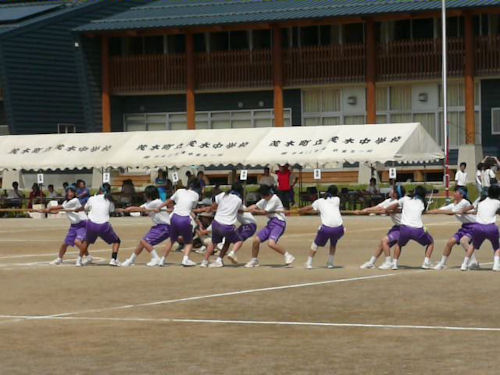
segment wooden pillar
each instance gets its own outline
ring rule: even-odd
[[[284,127],[283,81],[283,62],[282,39],[281,29],[274,25],[272,29],[273,39],[272,57],[273,75],[274,105],[274,109],[275,127]]]
[[[370,124],[376,124],[376,47],[375,22],[371,19],[366,20],[366,36],[365,40],[366,52],[366,83],[367,87],[366,94],[366,101],[367,123]]]
[[[466,13],[465,16],[465,110],[466,132],[466,144],[475,144],[475,94],[474,73],[475,69],[474,58],[474,36],[473,17],[471,13]]]
[[[102,132],[111,132],[111,115],[110,92],[109,62],[109,40],[107,36],[103,36],[101,44],[101,60],[102,70],[101,74],[102,86]]]
[[[187,67],[186,72],[187,76],[186,79],[187,87],[186,96],[187,118],[187,125],[188,129],[193,130],[196,128],[196,123],[195,119],[196,115],[195,100],[195,68],[194,41],[193,34],[189,33],[186,36],[186,61]]]

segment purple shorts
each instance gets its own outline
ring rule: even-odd
[[[387,236],[389,240],[389,247],[391,247],[398,243],[400,236],[400,227],[399,225],[395,225],[388,231]]]
[[[119,238],[114,231],[110,223],[108,222],[102,224],[98,224],[88,220],[86,223],[86,234],[85,241],[91,244],[95,243],[98,237],[99,237],[103,240],[108,244],[120,243],[121,242]]]
[[[79,223],[75,224],[71,224],[70,228],[69,229],[64,242],[66,245],[74,247],[75,245],[75,241],[79,241],[82,242],[85,240],[86,234],[86,221],[82,221]]]
[[[494,251],[500,249],[499,240],[499,236],[500,236],[498,227],[494,223],[490,224],[483,224],[475,223],[472,228],[472,238],[474,249],[479,249],[485,240],[489,240],[492,245]]]
[[[257,235],[261,242],[264,242],[268,240],[272,240],[277,243],[282,235],[284,234],[286,227],[286,222],[283,221],[276,218],[271,218],[268,222],[266,226],[262,229],[261,229]]]
[[[182,236],[184,244],[191,244],[193,240],[193,228],[191,224],[191,218],[188,216],[182,216],[175,214],[171,217],[170,234],[170,238],[172,242],[177,242],[179,236]]]
[[[470,239],[472,239],[472,233],[473,227],[476,223],[463,223],[459,230],[453,235],[453,237],[456,241],[459,244],[462,237],[466,236]]]
[[[143,238],[144,241],[153,246],[154,246],[164,241],[170,237],[170,225],[166,224],[158,224],[154,226],[149,230],[149,231]]]
[[[225,225],[218,222],[214,220],[212,223],[212,243],[217,244],[221,243],[225,239],[229,243],[233,243],[240,242],[241,240],[234,225]]]
[[[434,241],[431,235],[423,228],[416,228],[402,225],[400,228],[400,235],[398,243],[401,247],[406,245],[410,240],[414,240],[423,246],[427,246],[433,243]]]
[[[331,246],[336,246],[338,240],[343,237],[344,233],[344,228],[342,225],[337,227],[331,227],[322,225],[318,231],[314,242],[317,246],[322,247],[326,245],[329,239]]]
[[[251,237],[256,233],[257,229],[257,225],[253,223],[249,224],[244,224],[240,226],[237,230],[237,232],[242,241],[244,241]]]

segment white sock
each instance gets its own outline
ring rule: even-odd
[[[398,259],[393,259],[393,265],[396,265],[397,267],[398,263]]]
[[[77,262],[81,262],[82,261],[82,257],[80,256],[77,257]]]
[[[185,255],[183,257],[183,261],[189,260],[189,257]]]
[[[390,256],[386,257],[385,258],[385,262],[390,263],[392,263],[392,257]]]
[[[286,251],[284,255],[285,257],[290,256],[292,255],[290,253]]]
[[[250,260],[254,261],[258,261],[258,258],[253,258]]]
[[[152,255],[150,256],[154,259],[160,258],[159,257],[155,249],[153,249],[150,254]]]
[[[370,258],[370,259],[369,263],[374,264],[376,263],[377,257],[373,256]]]
[[[218,263],[222,263],[222,261],[223,261],[221,257],[217,257],[216,262]]]
[[[443,255],[441,259],[440,264],[445,265],[446,265],[448,257],[448,256]]]
[[[328,258],[328,263],[333,265],[334,263],[334,255],[329,255]]]
[[[468,265],[470,261],[470,257],[467,257],[467,255],[464,259],[463,264],[464,264]]]
[[[313,259],[313,257],[309,256],[307,259],[307,264],[312,265]]]
[[[494,266],[496,267],[500,265],[500,256],[495,255],[494,258]]]
[[[430,258],[429,257],[425,257],[424,259],[424,263],[430,263]]]
[[[478,263],[477,259],[475,255],[475,251],[471,256],[470,259],[472,263]]]
[[[129,259],[130,259],[132,263],[135,262],[137,255],[134,253],[132,253]]]

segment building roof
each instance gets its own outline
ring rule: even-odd
[[[158,0],[100,20],[95,20],[76,29],[83,32],[96,31],[132,30],[164,28],[206,26],[228,24],[270,22],[333,17],[363,16],[396,13],[414,13],[426,11],[435,11],[441,9],[441,0]],[[447,0],[447,9],[461,9],[477,7],[500,6],[500,0]]]

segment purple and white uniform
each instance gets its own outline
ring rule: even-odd
[[[221,193],[215,197],[215,202],[218,206],[212,225],[212,243],[215,244],[221,243],[224,238],[226,242],[233,243],[240,242],[241,240],[237,232],[235,225],[237,221],[238,212],[242,207],[243,204],[241,199],[238,195],[230,193],[229,194]]]
[[[166,209],[162,209],[159,213],[152,211],[148,212],[148,215],[155,224],[143,238],[144,241],[153,246],[154,246],[164,241],[170,237],[170,218],[169,214]],[[163,203],[162,199],[157,199],[152,201],[147,202],[140,207],[142,207],[148,210],[154,210],[159,208]]]
[[[260,209],[270,213],[267,215],[269,220],[265,227],[259,231],[257,235],[261,242],[272,240],[277,243],[282,235],[284,234],[286,227],[286,218],[284,212],[276,212],[279,211],[284,211],[284,207],[281,201],[277,195],[273,194],[273,196],[268,200],[262,199],[255,205]]]
[[[336,246],[337,242],[344,234],[343,221],[340,212],[340,201],[339,197],[330,197],[328,198],[321,198],[313,202],[312,207],[315,211],[319,212],[322,224],[318,231],[314,242],[318,247],[322,247],[326,245],[329,240],[332,246]]]
[[[171,219],[170,238],[172,242],[177,242],[179,236],[182,236],[185,244],[191,244],[193,240],[193,229],[191,212],[196,206],[199,199],[199,194],[192,190],[178,189],[170,199],[174,201],[175,205]]]
[[[432,237],[425,229],[422,220],[422,214],[425,208],[422,200],[416,198],[410,199],[401,198],[398,203],[402,208],[400,235],[398,243],[401,247],[405,246],[410,240],[414,240],[423,246],[428,246],[434,242]]]
[[[458,221],[462,223],[460,228],[453,236],[457,243],[460,243],[460,240],[465,236],[469,238],[469,242],[472,238],[472,229],[476,221],[475,215],[467,214],[459,214],[462,210],[470,206],[472,204],[467,200],[463,198],[460,202],[456,203],[452,203],[448,205],[441,207],[440,210],[456,212],[455,217]]]
[[[479,249],[482,244],[485,240],[489,240],[492,245],[494,251],[500,249],[499,238],[499,230],[496,224],[496,215],[500,208],[500,200],[487,198],[478,203],[476,219],[476,224],[473,225],[472,230],[472,238],[474,249]]]
[[[387,232],[387,236],[389,240],[389,247],[393,246],[398,242],[400,235],[401,217],[401,213],[395,212],[390,215],[393,225],[389,231]],[[377,205],[377,206],[385,209],[397,203],[398,203],[400,209],[401,207],[399,200],[390,198],[389,198]],[[410,198],[406,196],[400,199],[404,200],[409,200]]]
[[[238,234],[242,241],[244,241],[251,237],[256,233],[257,229],[257,223],[255,217],[249,212],[238,213],[237,220],[241,224],[237,230]],[[246,210],[246,206],[242,206],[242,210]]]
[[[88,211],[88,219],[86,227],[86,234],[85,241],[91,244],[95,243],[98,237],[99,237],[109,244],[120,243],[120,239],[114,231],[109,221],[109,213],[114,211],[114,204],[107,199],[103,194],[100,194],[89,198],[85,206],[85,210]]]
[[[65,239],[64,243],[69,246],[74,246],[76,240],[81,242],[85,240],[86,232],[86,227],[87,215],[82,211],[77,212],[66,212],[66,215],[69,220],[71,224]],[[63,202],[62,205],[64,209],[71,210],[75,210],[81,208],[82,206],[78,198],[74,198]]]

